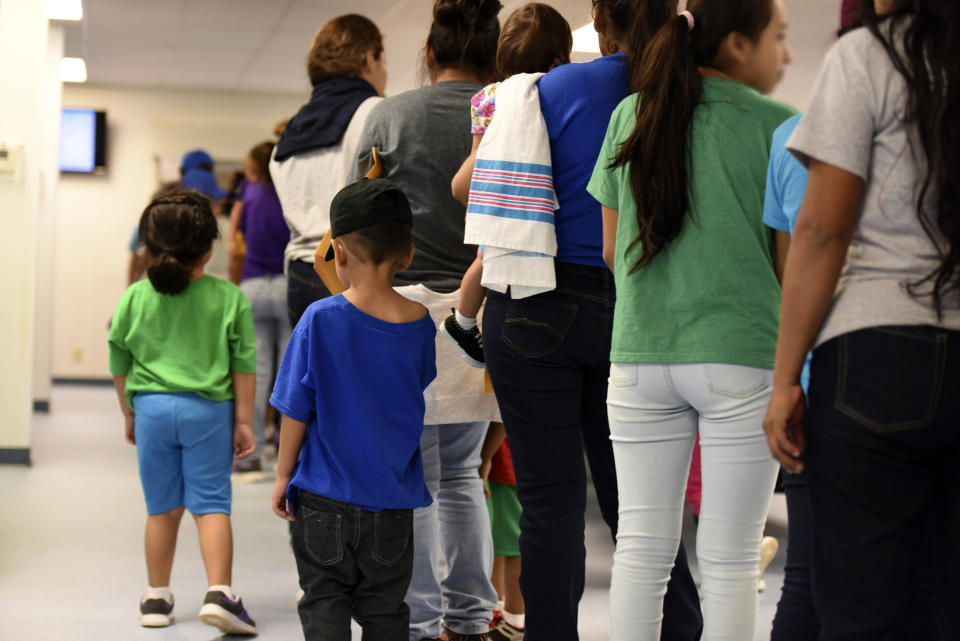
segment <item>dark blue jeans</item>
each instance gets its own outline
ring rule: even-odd
[[[293,550],[304,595],[297,606],[306,641],[349,641],[351,637],[350,622],[354,618],[363,629],[362,641],[408,641],[409,611],[404,599],[412,575],[413,555],[413,510],[388,510],[372,512],[302,490],[292,530]]]
[[[511,446],[519,499],[523,509],[520,520],[521,588],[526,602],[526,641],[568,641],[577,639],[577,613],[585,582],[584,514],[586,505],[586,473],[583,454],[585,450],[602,515],[615,539],[618,516],[617,484],[606,407],[611,332],[615,294],[612,273],[603,268],[557,263],[557,288],[551,292],[519,300],[489,291],[483,321],[485,358]],[[702,627],[699,599],[681,544],[664,605],[663,640],[682,641],[698,640]]]
[[[908,327],[878,327],[845,334],[820,346],[813,355],[807,427],[807,466],[813,521],[813,584],[815,605],[823,626],[821,640],[907,641],[939,638],[960,639],[956,607],[960,602],[960,474],[956,473],[960,452],[960,332],[912,326]],[[935,586],[940,617],[916,615],[924,606],[917,590],[925,555],[937,554]]]
[[[314,264],[296,260],[289,263],[287,278],[287,310],[291,328],[294,328],[309,305],[316,301],[330,296],[330,293],[314,269]]]

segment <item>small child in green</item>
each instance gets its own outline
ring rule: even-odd
[[[109,337],[109,362],[125,422],[126,441],[136,445],[140,476],[148,513],[145,535],[148,588],[140,603],[140,624],[145,627],[165,627],[173,621],[173,599],[169,586],[179,524],[186,508],[195,516],[209,587],[198,618],[228,634],[256,634],[255,624],[230,588],[233,550],[231,523],[231,468],[234,457],[243,458],[255,450],[251,426],[255,380],[255,339],[249,302],[235,284],[203,274],[219,229],[208,198],[194,191],[176,190],[153,199],[140,219],[139,235],[149,255],[148,279],[130,285],[115,310]]]

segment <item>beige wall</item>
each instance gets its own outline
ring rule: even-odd
[[[160,91],[66,85],[63,96],[63,107],[97,108],[107,112],[108,127],[107,176],[63,175],[60,181],[54,249],[52,370],[54,377],[79,378],[109,378],[107,362],[107,323],[126,285],[127,246],[137,219],[158,184],[158,159],[177,159],[186,149],[203,146],[219,161],[240,161],[251,146],[270,137],[274,122],[293,114],[307,96],[187,91]]]

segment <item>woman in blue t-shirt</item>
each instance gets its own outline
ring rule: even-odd
[[[605,403],[615,291],[612,275],[603,262],[600,206],[586,190],[612,111],[628,92],[626,57],[640,58],[642,46],[673,12],[673,3],[660,0],[594,0],[594,23],[604,56],[590,63],[558,66],[539,80],[540,104],[550,140],[554,183],[559,206],[555,213],[557,244],[555,290],[519,300],[489,290],[483,321],[485,358],[511,444],[519,498],[522,505],[520,549],[522,561],[521,585],[526,605],[526,639],[576,639],[578,603],[584,587],[586,475],[583,459],[584,444],[603,517],[615,537],[617,529],[618,493]],[[697,594],[681,547],[664,610],[664,639],[697,639],[702,622]],[[643,16],[630,28],[634,16]]]

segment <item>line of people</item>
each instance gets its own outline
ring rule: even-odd
[[[960,448],[960,227],[954,146],[959,142],[956,54],[960,15],[951,0],[880,0],[860,3],[861,27],[831,48],[806,115],[769,98],[791,60],[782,0],[689,0],[682,13],[674,0],[592,0],[602,57],[570,65],[570,26],[547,5],[525,5],[500,25],[498,0],[436,0],[424,57],[429,85],[387,99],[383,39],[374,23],[358,15],[339,16],[317,31],[307,61],[312,97],[288,123],[269,159],[269,173],[291,234],[283,262],[291,337],[270,401],[283,414],[273,510],[289,522],[304,596],[298,606],[306,638],[348,639],[351,617],[370,639],[576,639],[585,557],[586,458],[604,519],[616,544],[610,601],[612,639],[754,639],[757,620],[757,564],[766,511],[781,465],[790,518],[787,574],[773,634],[775,639],[959,639],[949,606],[959,601],[957,480],[948,467]],[[217,233],[208,202],[188,191],[156,198],[141,217],[140,234],[150,257],[148,280],[127,290],[110,329],[111,361],[130,442],[136,442],[147,508],[148,590],[141,601],[142,625],[169,625],[174,604],[168,587],[176,530],[185,507],[196,517],[210,585],[200,618],[231,633],[253,633],[256,627],[230,586],[230,462],[253,452],[254,372],[260,414],[271,382],[248,298],[202,272]],[[697,536],[704,609],[679,536],[684,493],[698,436],[703,490]],[[496,451],[511,458],[515,490],[497,488],[488,512],[483,488]],[[314,262],[331,260],[346,291],[332,297]],[[375,150],[383,178],[364,179]],[[497,588],[490,582],[495,556],[504,557]],[[483,373],[485,364],[496,397],[483,393]],[[314,254],[329,231],[330,254]],[[933,546],[945,555],[937,565],[928,562]]]

